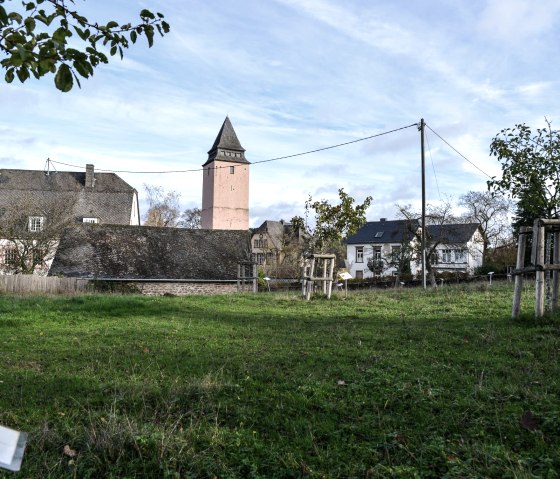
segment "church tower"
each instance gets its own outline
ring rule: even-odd
[[[201,223],[201,228],[206,229],[249,230],[249,170],[250,162],[245,159],[245,150],[240,144],[229,118],[227,116],[208,155],[208,159],[203,165],[203,185]]]

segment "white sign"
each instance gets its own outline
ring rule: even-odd
[[[339,277],[344,280],[347,280],[352,279],[352,275],[347,272],[342,272],[344,273],[339,273]]]
[[[27,434],[6,427],[0,426],[0,468],[7,469],[13,471],[19,471],[23,457]]]

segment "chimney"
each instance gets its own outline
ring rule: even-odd
[[[380,218],[380,222],[385,222],[387,218]]]
[[[92,164],[86,164],[86,168],[85,187],[88,188],[93,188],[94,186],[95,181],[94,174],[94,165]]]

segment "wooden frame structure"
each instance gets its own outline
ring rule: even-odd
[[[333,278],[336,255],[332,254],[312,254],[304,258],[302,273],[302,295],[309,301],[315,289],[315,282],[322,283],[322,292],[330,299],[332,291]]]
[[[519,317],[524,273],[535,273],[535,317],[539,318],[543,316],[545,312],[545,273],[552,270],[552,293],[548,307],[552,311],[558,309],[560,277],[560,219],[535,219],[533,227],[521,227],[519,234],[516,268],[512,273],[515,277],[514,294],[512,308],[512,318]],[[532,235],[531,266],[524,267],[527,239],[527,235]],[[552,262],[546,260],[552,256]]]
[[[256,293],[258,290],[258,286],[257,263],[250,261],[246,261],[238,263],[237,284],[237,292],[244,292],[246,291]]]

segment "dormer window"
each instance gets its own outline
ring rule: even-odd
[[[375,237],[376,238],[381,238],[383,236],[384,232],[382,231],[378,232],[376,232]]]
[[[83,223],[91,223],[95,224],[99,223],[99,219],[95,217],[84,217],[83,219]]]
[[[43,230],[44,224],[44,217],[40,216],[30,216],[28,219],[28,230],[31,232],[39,232]]]

